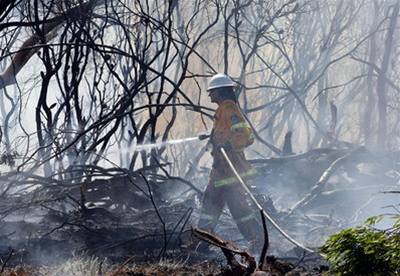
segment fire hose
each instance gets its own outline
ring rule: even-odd
[[[227,162],[235,176],[238,180],[241,186],[246,192],[249,196],[252,201],[260,211],[274,227],[281,234],[290,242],[296,246],[310,253],[317,253],[322,256],[322,254],[315,251],[305,246],[299,242],[294,239],[282,229],[266,211],[262,207],[247,186],[244,181],[235,168],[233,164],[227,154],[225,150],[221,147],[220,149],[224,158]],[[156,144],[142,145],[138,146],[138,148],[142,149],[152,148],[152,147],[169,145],[170,144],[175,144],[185,142],[193,141],[198,139],[203,140],[210,138],[211,134],[204,134],[197,137],[192,137],[176,140],[169,141]]]
[[[235,168],[233,164],[227,154],[223,147],[220,148],[222,154],[229,165],[236,178],[237,178],[242,187],[246,192],[248,194],[252,201],[260,211],[274,227],[277,231],[281,234],[290,242],[300,248],[301,248],[307,252],[312,253],[319,253],[305,246],[299,242],[294,239],[281,228],[274,220],[263,208],[258,202],[244,181]]]

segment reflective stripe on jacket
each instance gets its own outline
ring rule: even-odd
[[[229,144],[230,149],[227,150],[227,154],[240,175],[244,178],[254,175],[255,173],[250,164],[246,159],[243,152],[244,148],[252,144],[254,141],[252,130],[250,126],[245,119],[237,103],[231,100],[226,100],[221,103],[216,111],[214,118],[214,124],[211,139],[214,146],[212,153],[214,159],[212,171],[210,177],[215,187],[220,187],[230,185],[238,181],[219,149],[221,146]]]

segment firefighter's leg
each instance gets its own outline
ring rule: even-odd
[[[213,232],[217,224],[219,218],[222,212],[225,202],[220,189],[214,187],[212,182],[208,184],[203,197],[202,207],[200,217],[198,224],[198,228],[208,231]]]
[[[264,243],[264,233],[263,228],[260,222],[261,217],[258,211],[251,203],[247,195],[241,189],[240,184],[234,183],[230,189],[226,199],[230,211],[237,225],[239,230],[242,234],[246,240],[250,241],[250,247],[254,253],[261,253],[261,250]]]
[[[198,228],[205,230],[209,232],[213,232],[217,224],[219,218],[222,212],[225,202],[222,196],[221,191],[214,187],[213,183],[210,183],[207,187],[204,194],[200,216],[200,219],[198,223]],[[209,244],[205,242],[199,242],[196,246],[195,251],[199,252],[208,253],[209,251]]]

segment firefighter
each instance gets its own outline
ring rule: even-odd
[[[234,83],[226,74],[216,74],[211,79],[207,90],[209,93],[210,100],[218,105],[214,118],[214,125],[209,139],[212,146],[213,163],[208,184],[205,191],[202,203],[202,206],[198,228],[213,232],[218,222],[220,216],[226,204],[239,230],[246,240],[250,241],[250,249],[258,249],[263,245],[259,238],[263,237],[263,230],[258,220],[259,213],[251,206],[248,197],[239,183],[232,170],[222,154],[221,147],[225,150],[229,158],[238,172],[245,181],[255,175],[255,171],[245,157],[243,150],[254,142],[252,130],[246,121],[238,105],[234,89]]]

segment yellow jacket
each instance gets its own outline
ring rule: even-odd
[[[225,147],[228,155],[236,169],[243,178],[247,177],[255,173],[250,164],[246,159],[243,152],[244,148],[250,145],[254,142],[253,132],[250,126],[246,121],[237,103],[231,100],[226,100],[221,103],[216,111],[214,118],[214,124],[211,137],[211,141],[213,145],[213,149],[212,154],[214,158],[213,168],[211,174],[210,179],[216,187],[230,185],[237,182],[233,172],[225,160],[220,150],[221,145]]]

